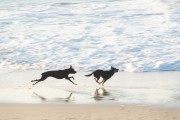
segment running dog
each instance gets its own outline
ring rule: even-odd
[[[114,73],[118,72],[120,70],[118,69],[117,69],[111,66],[111,70],[106,71],[102,70],[97,70],[88,75],[86,75],[84,76],[89,76],[94,75],[94,78],[97,83],[104,85],[104,83],[114,75]],[[100,83],[99,81],[100,77],[104,78],[103,79]]]
[[[49,77],[53,77],[59,79],[63,79],[64,78],[68,80],[75,85],[78,85],[74,83],[70,78],[73,78],[74,81],[74,77],[68,77],[69,74],[75,74],[76,72],[72,67],[71,65],[69,69],[54,71],[48,71],[41,74],[42,75],[40,79],[30,81],[32,82],[36,82],[32,85],[35,85],[40,82],[45,80],[45,79]]]

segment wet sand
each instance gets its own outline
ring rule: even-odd
[[[84,77],[84,73],[78,73],[75,77],[75,82],[79,84],[77,86],[73,85],[69,82],[64,80],[60,80],[49,78],[45,81],[33,87],[30,81],[39,77],[42,71],[16,71],[3,74],[1,74],[0,83],[0,120],[180,120],[179,87],[180,83],[179,79],[179,72],[141,73],[118,73],[111,78],[104,87],[97,85],[93,79],[93,77]]]
[[[82,105],[68,104],[0,104],[0,120],[179,120],[180,118],[180,109],[176,109],[164,108],[146,106],[130,105],[110,104],[86,104]]]
[[[15,71],[5,73],[1,73],[0,84],[0,103],[26,103],[30,104],[53,103],[62,103],[85,104],[101,103],[130,104],[139,104],[158,105],[170,107],[180,107],[179,101],[180,95],[180,90],[179,92],[180,84],[180,72],[161,72],[139,73],[133,73],[117,72],[103,87],[95,82],[93,77],[87,77],[83,76],[90,72],[79,72],[74,75],[69,76],[74,76],[75,80],[73,81],[79,85],[74,85],[68,81],[63,79],[59,80],[51,77],[44,81],[37,84],[34,87],[30,81],[36,79],[40,78],[43,71],[30,70],[20,71]]]

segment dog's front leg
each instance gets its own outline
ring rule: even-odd
[[[72,77],[66,77],[65,79],[69,80],[69,81],[75,85],[78,85],[72,81],[71,80],[70,78]]]
[[[68,78],[73,78],[74,81],[74,77],[72,76]]]

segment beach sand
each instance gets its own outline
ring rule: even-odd
[[[75,104],[1,104],[0,107],[0,120],[179,120],[180,118],[180,109],[163,108],[148,106],[129,105],[111,104],[83,104],[85,105]]]

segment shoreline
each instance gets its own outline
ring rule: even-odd
[[[93,79],[93,77],[89,77],[87,78],[82,75],[86,74],[81,72],[80,74],[74,75],[76,83],[82,83],[77,86],[73,85],[67,81],[50,78],[36,86],[32,87],[30,80],[37,78],[40,76],[41,71],[14,71],[16,72],[6,73],[0,78],[0,120],[69,120],[180,120],[179,87],[180,83],[179,79],[179,72],[153,73],[119,73],[114,75],[107,83],[104,87],[97,85]]]
[[[110,104],[108,103],[119,104],[133,104],[156,105],[170,107],[180,107],[179,101],[180,99],[179,93],[180,94],[179,88],[180,82],[179,78],[180,76],[179,72],[165,72],[143,73],[125,73],[119,72],[112,77],[103,87],[98,85],[94,80],[93,77],[87,77],[83,76],[88,72],[80,72],[74,75],[75,79],[74,82],[79,84],[76,86],[65,80],[60,80],[52,78],[48,78],[48,79],[40,83],[35,86],[32,86],[31,80],[39,78],[42,71],[24,70],[26,71],[16,71],[8,73],[1,74],[0,83],[0,103],[45,103],[52,103],[59,104],[63,103],[78,104],[101,104],[105,103]]]
[[[180,119],[180,109],[165,108],[161,108],[153,106],[128,105],[116,104],[83,104],[79,105],[73,104],[58,104],[60,105],[54,104],[0,104],[0,119],[5,120],[33,120],[60,120],[58,119],[65,120],[120,120],[118,119],[125,120],[176,120]]]

